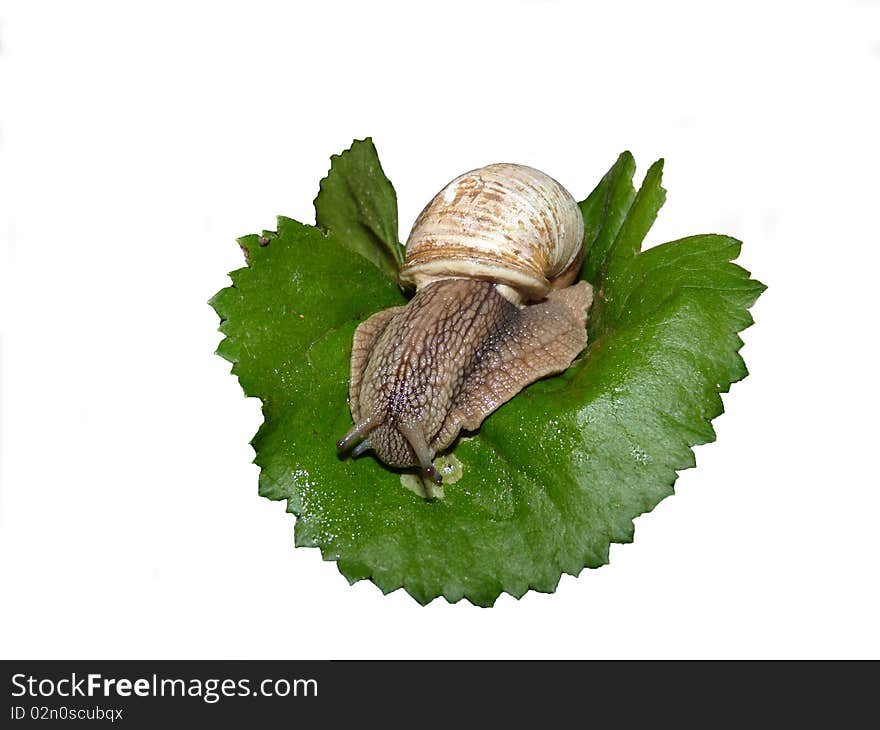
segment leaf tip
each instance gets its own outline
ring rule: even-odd
[[[654,189],[658,197],[658,210],[665,201],[667,190],[661,185],[665,161],[663,157],[653,163],[647,170],[643,183],[642,188],[647,190]]]
[[[651,176],[657,176],[658,178],[662,178],[662,173],[664,168],[665,162],[665,158],[658,158],[649,168],[646,177]]]

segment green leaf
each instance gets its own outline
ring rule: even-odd
[[[370,578],[386,593],[402,587],[422,604],[440,596],[490,606],[502,591],[518,597],[528,590],[554,591],[561,575],[607,563],[610,543],[633,540],[633,519],[672,493],[677,471],[695,465],[691,446],[715,439],[710,420],[722,412],[721,392],[746,375],[738,332],[753,323],[747,310],[765,287],[733,263],[741,244],[725,236],[694,236],[636,253],[663,200],[660,163],[651,168],[638,195],[632,185],[633,157],[625,152],[582,205],[589,248],[583,272],[598,288],[588,349],[565,373],[533,384],[489,417],[475,436],[461,439],[452,452],[462,469],[461,480],[444,483],[442,499],[426,500],[409,488],[416,478],[387,468],[373,458],[338,460],[334,443],[351,425],[347,396],[351,340],[356,325],[378,310],[406,302],[396,285],[370,256],[352,256],[349,239],[329,222],[350,220],[351,198],[324,198],[320,218],[329,233],[280,217],[277,234],[241,238],[250,265],[231,274],[233,283],[211,301],[222,320],[219,354],[231,361],[246,394],[262,399],[265,421],[254,439],[262,496],[284,500],[296,517],[295,544],[318,547],[351,582]],[[362,169],[381,170],[358,143],[335,160],[332,171],[355,169],[346,158],[354,154]],[[362,188],[366,200],[386,199],[363,180],[350,189]],[[392,230],[397,222],[389,217],[370,230]]]
[[[626,267],[628,263],[641,249],[641,244],[654,222],[660,209],[665,201],[665,191],[660,184],[662,176],[663,160],[659,160],[650,167],[640,188],[627,212],[618,232],[605,264],[606,271],[605,278],[608,282],[615,278],[619,270]],[[606,283],[606,288],[611,285]]]
[[[585,255],[580,277],[597,286],[601,269],[622,225],[636,194],[632,181],[635,170],[635,162],[630,152],[623,152],[618,159],[591,194],[579,205],[585,221]]]
[[[362,256],[379,268],[390,278],[396,280],[397,272],[403,260],[404,250],[398,240],[397,198],[393,187],[381,168],[372,139],[353,141],[350,149],[341,154],[331,157],[331,168],[326,178],[321,181],[318,195],[314,202],[317,226],[324,230],[333,230],[341,244]]]
[[[608,327],[606,319],[608,308],[623,291],[615,286],[617,279],[626,270],[632,259],[640,250],[643,241],[665,200],[666,191],[661,187],[663,160],[656,161],[649,169],[641,187],[636,195],[631,181],[634,168],[634,162],[630,166],[631,156],[624,152],[609,175],[619,168],[620,172],[615,179],[618,201],[615,205],[612,199],[608,209],[619,211],[617,216],[605,216],[612,219],[602,227],[598,241],[603,260],[595,265],[595,278],[589,280],[600,290],[588,324],[590,339],[596,337]],[[587,205],[589,197],[582,206],[582,213],[587,207],[586,216],[592,212]],[[616,188],[609,188],[612,193]]]

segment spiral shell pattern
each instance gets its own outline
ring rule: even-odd
[[[527,301],[544,298],[557,280],[575,276],[580,263],[584,232],[583,220],[578,205],[568,191],[554,179],[531,167],[513,164],[493,164],[460,175],[440,191],[417,218],[406,245],[406,258],[400,272],[401,282],[418,287],[443,278],[468,278],[486,280],[509,286]]]

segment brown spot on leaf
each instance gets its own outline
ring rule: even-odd
[[[242,243],[238,243],[244,255],[245,261],[249,265],[251,260],[249,251],[247,247]]]

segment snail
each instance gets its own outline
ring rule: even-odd
[[[354,458],[371,449],[388,466],[399,468],[420,467],[424,476],[440,484],[442,478],[432,463],[436,454],[450,447],[461,431],[476,431],[485,418],[526,386],[543,377],[566,370],[587,344],[586,322],[594,291],[585,280],[575,284],[583,258],[584,223],[577,203],[558,182],[536,169],[516,164],[492,164],[461,175],[444,187],[418,216],[406,244],[406,255],[398,277],[403,285],[416,287],[409,304],[380,311],[358,325],[353,338],[349,398],[354,425],[336,445],[341,457],[350,449]]]

